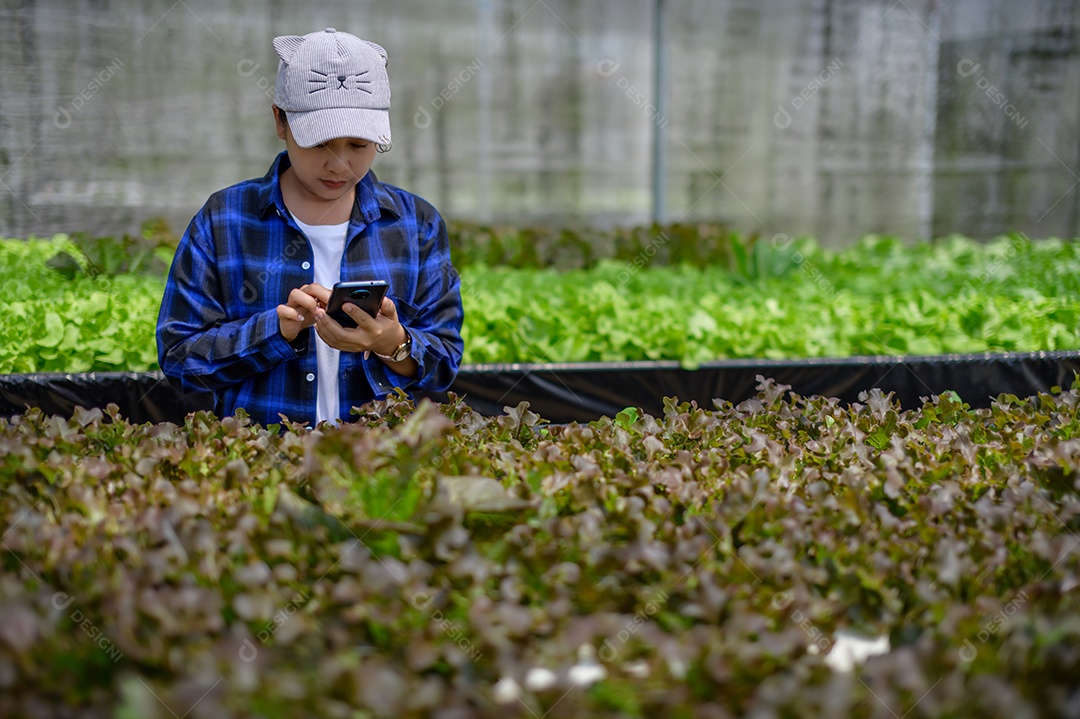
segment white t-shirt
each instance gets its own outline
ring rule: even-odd
[[[314,282],[330,289],[340,280],[341,265],[349,222],[335,225],[311,225],[295,220],[308,239],[314,252]],[[339,386],[338,375],[340,351],[329,346],[315,333],[317,360],[317,390],[316,423],[325,420],[337,423],[339,414]]]

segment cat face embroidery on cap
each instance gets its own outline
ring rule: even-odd
[[[309,86],[308,95],[320,92],[342,90],[363,92],[372,95],[370,88],[372,81],[363,77],[369,74],[366,70],[356,74],[342,75],[336,75],[331,72],[323,72],[312,68],[307,81]]]

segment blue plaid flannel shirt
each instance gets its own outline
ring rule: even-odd
[[[280,334],[276,306],[286,302],[290,290],[313,281],[313,253],[309,242],[286,209],[279,184],[280,173],[289,166],[287,153],[281,152],[265,177],[243,182],[213,194],[191,222],[177,249],[169,275],[157,323],[158,359],[163,373],[186,391],[210,390],[216,396],[215,411],[223,417],[243,408],[260,424],[280,422],[279,413],[294,421],[314,423],[318,377],[313,327],[303,331],[291,344]],[[445,223],[428,202],[399,188],[379,182],[371,171],[358,184],[341,267],[341,281],[386,279],[400,320],[413,339],[411,355],[419,365],[416,379],[397,374],[372,353],[366,361],[361,353],[341,353],[338,387],[342,419],[349,420],[351,407],[385,396],[398,386],[405,390],[439,391],[448,387],[456,376],[463,352],[460,280],[451,262]]]

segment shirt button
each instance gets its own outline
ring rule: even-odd
[[[302,269],[306,270],[310,269],[311,265],[311,263],[307,261],[305,261],[301,264]]]
[[[314,373],[308,373],[306,376],[306,380],[309,382],[313,382],[314,381],[316,377]]]

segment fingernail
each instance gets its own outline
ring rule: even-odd
[[[370,351],[364,351],[364,359],[366,360],[368,359],[370,355]]]
[[[305,317],[303,315],[299,315],[298,320],[301,322],[305,321]]]

